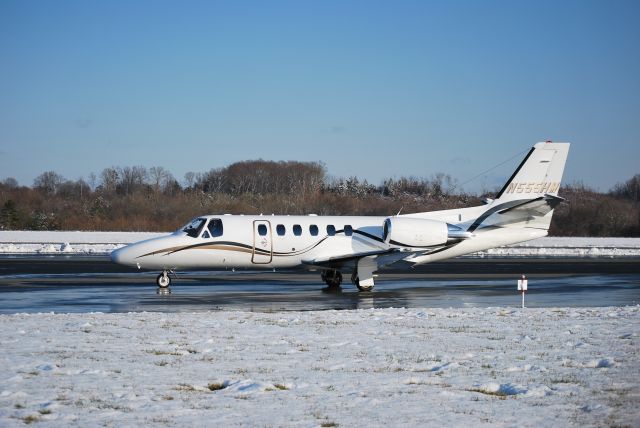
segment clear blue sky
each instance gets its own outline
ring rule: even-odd
[[[640,1],[225,1],[57,1],[3,0],[0,4],[0,179],[11,176],[28,185],[43,171],[54,170],[73,180],[110,166],[165,166],[180,180],[187,171],[201,172],[244,159],[324,161],[332,176],[358,176],[377,184],[383,177],[448,173],[462,182],[542,140],[573,142],[565,178],[605,190],[640,171]],[[493,188],[508,177],[517,159],[468,185],[467,189]]]

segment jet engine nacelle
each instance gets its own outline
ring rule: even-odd
[[[472,234],[455,225],[437,220],[415,218],[397,217],[390,217],[385,220],[383,228],[383,238],[385,243],[405,247],[413,247],[417,248],[437,246],[469,238],[473,235]]]

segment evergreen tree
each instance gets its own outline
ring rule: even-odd
[[[0,211],[0,229],[5,230],[11,230],[17,228],[20,220],[20,217],[16,208],[14,200],[8,199],[5,203],[3,207]]]

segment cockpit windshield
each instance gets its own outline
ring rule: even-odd
[[[201,218],[197,218],[192,221],[180,230],[187,233],[188,236],[195,238],[199,236],[206,222],[206,219]]]

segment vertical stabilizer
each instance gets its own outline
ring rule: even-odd
[[[566,143],[541,142],[534,145],[525,158],[501,190],[496,197],[496,202],[534,198],[549,195],[557,196],[561,181],[570,144]]]
[[[543,142],[535,144],[496,197],[482,214],[472,222],[467,231],[473,232],[479,229],[490,227],[512,228],[532,228],[545,231],[549,230],[553,209],[564,200],[557,196],[560,186],[570,143],[559,143]]]

